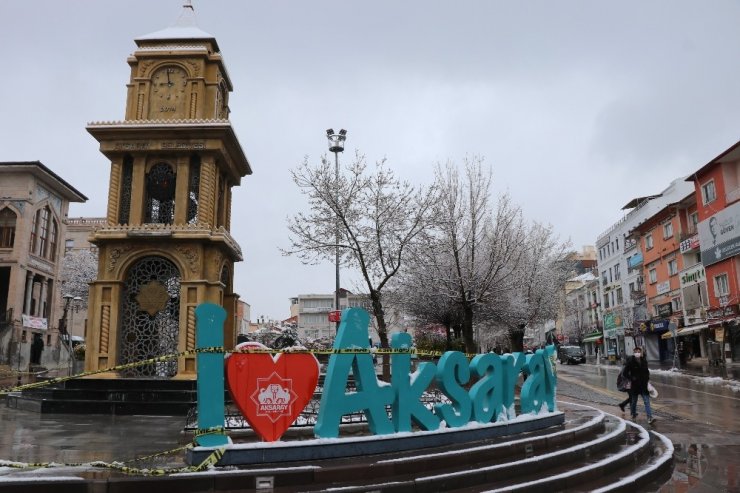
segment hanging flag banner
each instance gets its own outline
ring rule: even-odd
[[[47,318],[36,317],[23,314],[22,317],[22,323],[23,327],[34,329],[45,330],[49,329],[48,328]]]

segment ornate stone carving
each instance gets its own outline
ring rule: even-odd
[[[182,254],[188,262],[189,267],[192,272],[196,272],[197,270],[199,258],[197,251],[193,248],[187,247],[181,245],[177,245],[176,250]]]
[[[110,305],[103,305],[101,315],[101,326],[99,344],[99,350],[100,354],[107,354],[108,352],[109,339],[110,323]]]
[[[154,60],[146,60],[144,61],[139,63],[139,71],[138,76],[143,77],[147,76],[148,71],[154,62]]]
[[[132,245],[126,245],[114,248],[109,252],[107,268],[107,271],[113,271],[118,261],[122,255],[132,249]]]
[[[168,292],[165,286],[160,282],[156,280],[152,280],[141,288],[136,298],[140,308],[151,316],[155,315],[166,307],[167,302],[169,298]]]
[[[200,64],[193,60],[185,60],[185,64],[186,62],[190,67],[191,76],[197,77],[200,73]]]

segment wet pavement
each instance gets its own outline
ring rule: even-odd
[[[673,475],[668,482],[657,490],[663,493],[686,492],[740,492],[740,382],[667,371],[651,371],[651,380],[659,392],[659,397],[650,402],[657,420],[652,427],[647,425],[642,401],[638,403],[638,423],[665,435],[671,440],[675,447]],[[622,414],[617,405],[627,395],[616,390],[616,377],[620,368],[613,366],[583,365],[576,367],[564,367],[558,364],[558,397],[563,400],[586,403],[618,416]]]
[[[675,447],[675,470],[668,483],[655,489],[663,493],[698,491],[740,491],[740,381],[701,378],[671,371],[653,371],[651,379],[661,395],[653,401],[654,414],[659,419],[651,428],[669,437]],[[191,437],[183,432],[185,417],[70,415],[39,414],[6,408],[4,400],[0,398],[0,459],[28,463],[51,462],[64,464],[87,463],[92,461],[123,462],[179,447],[189,442]],[[617,405],[626,395],[616,390],[617,366],[582,365],[572,367],[558,365],[558,396],[561,400],[587,404],[617,415],[621,414]],[[115,471],[104,470],[82,472],[78,469],[43,469],[21,470],[0,466],[0,479],[63,475],[66,471],[76,476],[98,477],[123,474]],[[184,452],[180,451],[166,456],[142,461],[128,462],[129,467],[185,467]],[[648,427],[641,402],[638,406],[638,423]]]

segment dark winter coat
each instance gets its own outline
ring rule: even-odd
[[[625,364],[624,375],[631,381],[631,387],[630,392],[633,393],[644,394],[648,393],[647,386],[650,374],[647,362],[644,357],[636,358],[633,356],[629,356]]]

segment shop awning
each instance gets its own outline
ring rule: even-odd
[[[700,324],[692,326],[682,328],[678,330],[676,336],[678,337],[685,336],[697,333],[704,329],[708,328],[708,324]],[[669,331],[662,334],[661,339],[669,339],[673,337],[670,331]]]
[[[697,333],[704,329],[708,328],[708,324],[704,323],[706,324],[702,324],[686,327],[679,330],[677,335],[680,337]]]
[[[585,337],[584,336],[583,342],[586,343],[591,342],[595,342],[600,339],[601,339],[602,335],[601,333],[593,333],[595,334],[590,334]]]

